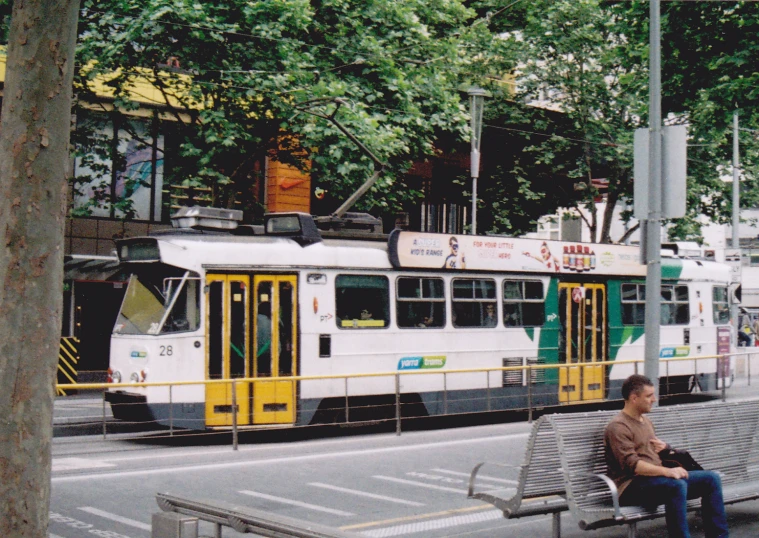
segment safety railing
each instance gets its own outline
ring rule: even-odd
[[[232,423],[213,430],[203,430],[194,435],[231,434],[233,449],[238,449],[240,430],[265,429],[267,425],[241,424],[241,415],[250,416],[251,401],[238,401],[238,387],[250,384],[255,395],[257,385],[280,382],[299,382],[302,391],[309,384],[321,384],[329,395],[325,400],[332,403],[315,410],[320,425],[352,425],[394,421],[396,434],[401,435],[403,420],[425,416],[424,410],[431,410],[430,415],[447,416],[473,412],[526,411],[528,421],[532,421],[536,410],[557,404],[556,397],[560,378],[568,379],[572,371],[608,366],[629,367],[629,373],[643,373],[644,361],[637,359],[587,363],[555,364],[535,364],[485,368],[424,370],[324,375],[165,382],[76,384],[77,389],[103,389],[99,415],[81,415],[64,427],[81,427],[92,433],[97,429],[106,440],[111,426],[111,435],[117,437],[134,437],[149,430],[151,437],[174,436],[180,428],[187,435],[188,425],[186,420],[175,416],[175,410],[187,396],[177,399],[175,393],[191,386],[227,385],[229,397],[209,404],[227,404]],[[669,379],[681,372],[700,389],[700,376],[707,373],[714,376],[723,401],[727,399],[728,382],[734,374],[729,370],[730,358],[735,357],[735,373],[750,380],[752,361],[759,360],[759,348],[754,352],[750,349],[729,354],[660,359],[660,376]],[[114,421],[108,411],[106,391],[160,387],[165,388],[168,414],[162,418],[163,427],[140,421]],[[363,380],[375,380],[376,394],[385,395],[380,399],[367,394],[365,385],[360,391],[351,388]],[[568,398],[557,403],[578,405],[603,401],[603,397],[576,401]],[[503,387],[524,388],[521,394],[504,394]],[[409,395],[425,394],[425,401],[409,399]],[[75,385],[57,385],[60,390],[72,389]],[[405,380],[414,380],[414,387],[404,387]],[[112,404],[125,406],[140,405],[132,403]],[[688,392],[694,387],[686,386],[682,392]],[[665,383],[665,396],[671,391]],[[96,405],[90,400],[90,409]],[[199,404],[205,406],[210,403],[206,401]],[[241,414],[241,407],[248,410]]]

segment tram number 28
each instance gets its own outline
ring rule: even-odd
[[[171,345],[165,346],[161,345],[163,346],[159,346],[160,350],[159,355],[162,356],[172,356],[173,354],[173,349]]]

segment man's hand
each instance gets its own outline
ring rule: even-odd
[[[688,479],[688,472],[684,468],[680,467],[675,467],[673,468],[665,468],[665,474],[664,476],[675,479]]]
[[[666,448],[667,444],[659,439],[655,438],[650,441],[655,452],[660,452]]]

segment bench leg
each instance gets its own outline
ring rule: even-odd
[[[636,538],[637,528],[637,522],[632,522],[628,524],[628,538]]]
[[[560,518],[561,516],[560,512],[555,512],[552,516],[552,538],[561,538],[561,522]]]

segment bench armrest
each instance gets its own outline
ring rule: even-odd
[[[515,469],[520,472],[523,466],[516,466],[508,464],[501,463],[485,462],[481,462],[476,465],[471,472],[468,489],[468,498],[472,498],[474,494],[474,486],[477,475],[482,466],[487,465],[499,466],[504,468]]]
[[[616,519],[620,517],[619,493],[616,485],[607,475],[578,471],[568,473],[562,470],[570,481],[572,477],[579,476],[600,480],[605,483],[608,488],[608,492],[611,496],[614,514],[614,518]]]

